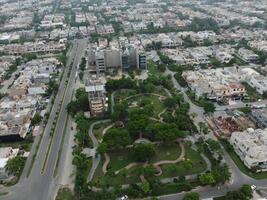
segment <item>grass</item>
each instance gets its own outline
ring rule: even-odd
[[[60,188],[56,197],[56,200],[71,200],[75,199],[75,197],[69,188],[61,188],[61,190]]]
[[[114,171],[121,169],[131,163],[135,161],[130,154],[131,154],[130,150],[129,149],[125,149],[123,150],[117,150],[119,151],[109,153],[110,158],[111,158],[110,162],[108,166],[108,169]]]
[[[224,140],[220,140],[223,146],[230,156],[236,165],[239,169],[241,171],[245,174],[253,178],[258,179],[266,179],[267,177],[267,172],[261,172],[257,173],[253,172],[245,166],[243,162],[235,152],[234,150],[228,148],[228,146],[227,142],[223,141]]]
[[[105,159],[101,159],[101,160],[93,178],[93,183],[99,186],[104,184],[113,185],[119,185],[137,183],[141,181],[139,177],[139,169],[141,166],[134,167],[128,170],[127,169],[127,173],[121,172],[117,175],[111,173],[111,175],[106,174],[106,175],[103,174],[102,167]],[[163,171],[163,175],[158,178],[165,178],[174,177],[182,175],[188,175],[202,172],[207,168],[205,161],[201,157],[199,153],[193,150],[189,147],[186,147],[186,159],[191,161],[192,165],[192,168],[188,168],[184,161],[176,164],[177,168],[177,174],[171,174],[168,169],[169,165],[163,165],[162,167]],[[130,154],[129,150],[122,150],[118,151],[109,153],[111,160],[108,166],[108,172],[114,172],[126,166],[135,161]],[[152,159],[151,163],[161,160],[173,160],[177,158],[180,154],[180,148],[176,145],[169,146],[159,146],[156,155],[158,156]]]
[[[156,118],[157,118],[159,113],[163,111],[165,107],[163,103],[159,99],[159,97],[152,95],[142,95],[144,96],[139,96],[131,98],[128,100],[129,104],[132,102],[137,102],[137,107],[140,107],[138,106],[141,101],[146,100],[150,101],[150,102],[153,106],[154,110],[153,108],[153,115],[151,112],[151,118],[152,116]]]
[[[171,144],[169,145],[161,145],[157,146],[156,151],[156,155],[151,161],[152,163],[163,160],[174,160],[178,158],[181,152],[180,149],[179,144]]]
[[[163,165],[162,167],[163,173],[160,177],[161,178],[165,178],[172,177],[189,175],[203,172],[207,167],[207,165],[198,152],[195,151],[189,147],[186,147],[185,151],[186,151],[185,157],[185,161],[180,162],[176,164],[175,165],[177,169],[173,173],[170,169],[170,167],[172,164]],[[191,162],[191,167],[186,164],[187,160]]]
[[[104,185],[108,185],[117,186],[125,184],[130,184],[140,182],[140,179],[139,179],[137,167],[129,169],[127,172],[128,175],[125,177],[122,172],[117,175],[107,175],[109,174],[104,175],[102,169],[102,168],[104,161],[102,158],[96,170],[92,181],[95,185],[99,186]],[[121,164],[121,166],[123,166],[123,162],[116,162],[118,163],[113,164],[115,163],[110,164],[112,165],[119,168]],[[124,160],[124,164],[126,163]]]

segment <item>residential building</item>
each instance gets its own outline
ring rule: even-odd
[[[107,108],[106,98],[105,93],[105,89],[103,84],[99,83],[90,83],[89,85],[85,87],[86,92],[88,92],[89,103],[90,113],[92,116],[96,116],[103,115],[105,112]]]
[[[263,108],[264,109],[255,109],[251,111],[250,115],[249,115],[252,120],[260,127],[263,128],[267,128],[267,109]]]
[[[233,132],[230,139],[230,143],[231,143],[235,151],[240,158],[249,169],[254,169],[258,171],[267,171],[267,129],[261,130],[263,129],[257,129],[255,130],[251,128],[250,128],[245,131],[241,132]]]
[[[252,51],[244,48],[240,48],[238,51],[237,56],[239,57],[246,62],[253,63],[257,63],[259,58],[259,56]]]

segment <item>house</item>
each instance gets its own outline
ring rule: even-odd
[[[239,57],[246,62],[251,63],[257,63],[259,58],[259,56],[252,51],[244,48],[240,48],[238,51],[237,56]]]
[[[233,132],[230,139],[230,143],[231,143],[235,151],[240,158],[249,169],[254,169],[259,172],[262,171],[267,171],[267,129],[261,130],[263,129],[257,129],[255,130],[251,128],[250,128],[245,131],[241,132]]]

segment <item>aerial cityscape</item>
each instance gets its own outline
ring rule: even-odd
[[[0,200],[267,200],[267,0],[0,0]]]

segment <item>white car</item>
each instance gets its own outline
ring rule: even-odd
[[[121,200],[128,200],[128,196],[126,195],[124,195],[124,196],[119,199]]]
[[[257,187],[255,185],[251,185],[252,192],[253,191],[255,191]]]

